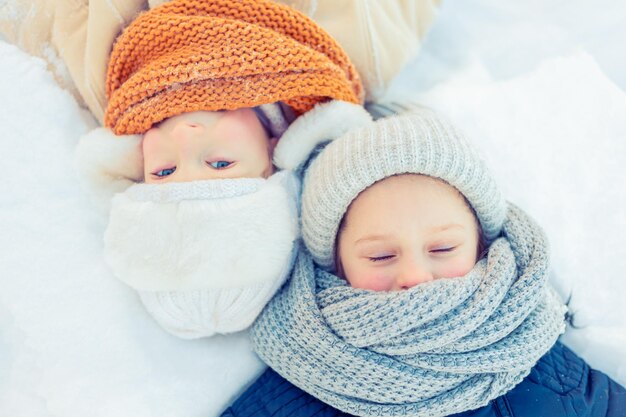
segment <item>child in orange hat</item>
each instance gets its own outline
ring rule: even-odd
[[[116,40],[109,63],[106,81],[108,104],[105,114],[105,128],[96,129],[81,139],[77,153],[78,166],[93,192],[110,210],[105,239],[105,258],[118,278],[137,290],[145,306],[159,324],[178,337],[193,338],[237,331],[247,328],[288,275],[294,255],[294,243],[298,236],[298,180],[292,171],[304,162],[314,147],[371,120],[361,105],[363,93],[357,72],[339,45],[310,19],[292,9],[267,0],[174,0],[140,15]]]

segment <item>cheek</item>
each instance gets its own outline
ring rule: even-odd
[[[270,160],[272,152],[271,152],[269,139],[263,136],[248,136],[250,137],[243,138],[238,141],[236,145],[238,150],[239,149],[246,153],[252,160],[261,161],[265,163]]]
[[[151,129],[143,135],[142,140],[142,150],[144,159],[148,159],[157,156],[161,148],[161,144],[159,138],[159,134],[155,131]]]
[[[261,132],[253,132],[243,129],[239,133],[231,132],[227,135],[221,136],[217,136],[225,140],[221,140],[220,145],[227,154],[241,162],[240,166],[246,169],[245,175],[266,177],[272,174],[272,163],[271,141]]]
[[[366,289],[376,291],[389,291],[393,288],[393,284],[394,280],[386,275],[378,273],[371,273],[362,277],[362,280],[358,280],[360,282],[350,283],[352,287],[357,288]]]
[[[465,275],[471,271],[475,264],[474,259],[470,257],[466,257],[447,261],[438,267],[434,275],[438,278],[449,278],[460,277]]]
[[[247,111],[245,112],[237,112],[229,113],[223,117],[215,128],[214,133],[217,138],[223,139],[224,145],[233,145],[238,148],[243,149],[247,149],[255,152],[264,151],[266,154],[269,146],[269,139],[262,125],[261,125],[253,111]]]
[[[349,263],[348,265],[343,264],[344,273],[346,279],[350,285],[355,288],[367,289],[377,291],[388,291],[392,289],[394,281],[390,270],[383,270],[362,264]]]
[[[394,281],[393,276],[393,271],[389,268],[383,268],[377,267],[359,256],[347,242],[351,241],[352,237],[346,237],[341,230],[337,238],[338,246],[338,250],[336,262],[341,264],[343,276],[352,288],[357,288],[378,291],[388,291],[392,289]]]

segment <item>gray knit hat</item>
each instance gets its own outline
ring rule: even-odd
[[[334,269],[334,253],[336,236],[340,223],[350,204],[361,192],[376,182],[390,176],[408,173],[422,174],[441,179],[453,186],[463,195],[474,209],[488,244],[499,235],[505,216],[505,202],[495,182],[478,153],[448,121],[429,109],[419,109],[406,114],[385,118],[362,128],[351,131],[329,144],[312,163],[305,174],[302,198],[302,233],[304,241],[317,263],[324,268]]]

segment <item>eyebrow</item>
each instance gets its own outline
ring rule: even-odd
[[[429,229],[429,232],[434,233],[436,233],[446,231],[452,229],[462,229],[463,231],[464,227],[460,224],[454,223],[450,223],[448,224],[441,225],[439,226],[435,226]]]
[[[372,241],[388,240],[393,238],[393,236],[388,234],[373,234],[375,235],[370,235],[357,239],[354,244],[364,243]],[[452,223],[446,224],[440,226],[436,226],[429,229],[428,232],[432,233],[436,233],[446,231],[452,229],[459,229],[463,230],[465,228],[461,224]]]
[[[385,240],[390,239],[393,237],[390,235],[383,234],[379,234],[377,235],[369,235],[361,238],[355,241],[354,244],[365,243],[365,242],[374,241]]]

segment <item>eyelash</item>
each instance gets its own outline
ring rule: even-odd
[[[451,252],[457,248],[453,246],[453,247],[438,248],[430,250],[431,253],[446,253]]]
[[[233,161],[219,160],[215,160],[217,161],[206,162],[208,163],[206,164],[215,169],[220,170],[228,168],[234,163]],[[214,166],[211,164],[217,163],[221,163],[224,162],[228,164],[225,166],[220,167]]]
[[[176,167],[171,167],[173,168],[167,168],[154,172],[153,175],[159,178],[163,178],[168,176],[172,174],[176,171]],[[172,171],[168,174],[159,174],[161,173],[165,172],[163,171]]]
[[[228,168],[235,162],[232,161],[219,160],[217,161],[207,162],[207,165],[214,169],[221,170]],[[170,167],[172,168],[167,168],[157,171],[151,174],[158,178],[163,178],[168,176],[172,174],[176,171],[176,167]],[[224,162],[228,164],[225,166],[218,166],[218,167],[211,165],[214,163],[222,163],[220,162]],[[166,171],[171,171],[171,172],[167,174],[162,173]]]
[[[386,256],[371,257],[367,258],[371,261],[374,262],[379,262],[391,259],[395,257],[395,255],[384,255]],[[450,247],[440,248],[430,250],[431,253],[448,253],[453,251],[457,248],[454,246]]]
[[[386,256],[374,257],[369,257],[368,259],[373,262],[378,262],[390,259],[396,256],[394,255],[384,255]]]

